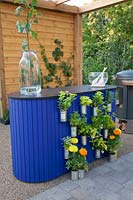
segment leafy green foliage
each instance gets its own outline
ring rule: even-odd
[[[77,127],[79,124],[80,120],[80,116],[78,112],[72,112],[74,113],[70,114],[70,125],[74,127]]]
[[[87,96],[81,96],[80,99],[80,104],[83,105],[90,106],[92,104],[92,100]]]
[[[99,136],[95,137],[93,140],[89,141],[92,143],[92,148],[95,149],[101,150],[101,151],[103,154],[106,150],[107,152],[107,141],[106,141],[101,137],[97,137]]]
[[[85,157],[80,155],[81,154],[75,153],[70,153],[69,156],[69,158],[66,163],[66,168],[68,169],[72,169],[70,170],[76,171],[80,169],[84,169],[87,170],[88,168],[88,164]]]
[[[67,86],[72,84],[71,78],[72,74],[72,67],[68,59],[68,62],[65,62],[60,59],[62,59],[64,54],[62,50],[63,50],[63,46],[61,41],[59,39],[55,39],[54,43],[55,43],[56,46],[52,53],[52,56],[54,60],[54,63],[50,63],[46,55],[45,48],[41,43],[40,45],[41,51],[41,55],[44,63],[48,71],[48,74],[44,76],[45,83],[48,88],[49,86],[48,82],[49,83],[53,81],[57,82],[57,87],[60,86],[62,86],[63,82],[62,81],[62,74],[66,77],[67,81],[66,87]],[[57,75],[57,72],[60,72],[60,75]]]
[[[97,91],[93,96],[92,101],[93,106],[96,107],[102,105],[104,103],[103,100],[104,99],[103,95],[101,91]]]
[[[83,83],[88,85],[88,73],[93,71],[102,71],[104,67],[107,67],[107,71],[109,75],[109,83],[113,83],[113,75],[120,71],[128,69],[133,69],[133,14],[132,9],[133,11],[133,5],[131,0],[129,2],[103,9],[83,15]]]
[[[71,93],[67,91],[60,91],[58,101],[58,106],[61,111],[65,111],[69,109],[67,108],[70,108],[72,103],[74,100],[76,96],[76,94]]]
[[[38,18],[37,18],[40,14],[37,10],[38,0],[30,0],[32,1],[24,0],[14,0],[14,3],[20,5],[16,8],[15,13],[15,15],[18,17],[23,17],[24,19],[16,22],[16,26],[18,30],[18,32],[27,34],[26,35],[26,40],[25,38],[22,42],[22,48],[23,50],[30,49],[30,45],[29,36],[30,34],[32,38],[36,40],[38,39],[38,33],[32,30],[32,25],[34,24],[38,24]]]

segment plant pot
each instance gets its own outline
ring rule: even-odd
[[[68,159],[69,157],[69,151],[66,149],[64,149],[64,159]]]
[[[97,116],[97,113],[98,107],[93,107],[93,116]]]
[[[110,102],[107,106],[108,112],[111,112],[112,110],[112,104]]]
[[[88,114],[87,113],[87,106],[86,105],[82,105],[81,108],[81,113],[84,115]]]
[[[106,140],[108,137],[108,129],[105,129],[103,133],[103,136]]]
[[[116,150],[114,153],[110,153],[109,156],[109,162],[113,162],[117,160],[118,156],[118,154]]]
[[[74,181],[78,180],[78,171],[73,171],[72,169],[71,174],[71,180]]]
[[[101,151],[98,149],[96,149],[96,158],[100,158],[101,156]]]
[[[84,146],[87,145],[87,136],[81,136],[82,145]]]
[[[85,170],[84,169],[80,169],[79,171],[78,169],[78,175],[79,179],[83,179],[85,176]]]
[[[60,111],[60,121],[62,122],[66,122],[67,120],[67,111]]]
[[[76,137],[77,135],[77,127],[71,127],[71,137]]]

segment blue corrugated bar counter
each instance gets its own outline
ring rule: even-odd
[[[64,123],[60,122],[60,114],[58,106],[58,96],[60,91],[67,91],[78,94],[77,96],[68,112],[68,117],[71,112],[76,111],[80,111],[80,107],[79,100],[80,96],[84,95],[92,97],[96,91],[102,91],[104,96],[106,91],[111,90],[115,96],[116,86],[108,86],[101,88],[92,88],[88,85],[83,85],[81,86],[74,86],[61,88],[51,89],[43,89],[40,96],[22,96],[18,93],[11,94],[9,97],[10,121],[11,142],[12,150],[12,155],[13,173],[16,178],[22,181],[32,183],[43,182],[51,180],[56,178],[66,173],[67,171],[65,167],[64,153],[63,148],[61,142],[61,138],[70,135],[70,126],[68,121]],[[92,162],[96,159],[90,143],[89,142],[86,147],[88,151],[87,161]],[[92,111],[90,107],[87,113],[88,122],[92,121],[91,120]],[[112,106],[112,112],[116,111],[115,110],[115,101],[113,101]]]

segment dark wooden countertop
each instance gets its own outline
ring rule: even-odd
[[[55,88],[43,89],[42,90],[41,94],[37,96],[26,96],[22,95],[18,92],[19,93],[13,93],[8,96],[9,98],[25,100],[25,99],[29,100],[27,99],[41,99],[50,98],[54,98],[58,96],[60,91],[69,91],[69,92],[78,94],[83,93],[93,92],[101,90],[101,91],[104,90],[111,89],[115,89],[118,87],[111,85],[107,85],[104,87],[92,87],[89,85],[82,85],[78,86],[71,86],[59,88]]]

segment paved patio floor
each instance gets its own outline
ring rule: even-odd
[[[63,183],[61,183],[52,188],[49,189],[39,194],[32,198],[29,199],[32,200],[133,200],[133,152],[131,152],[127,154],[118,159],[118,160],[111,163],[107,162],[100,166],[96,167],[92,169],[86,173],[86,177],[84,179],[76,181],[67,180]]]
[[[106,157],[105,159],[101,159],[91,164],[91,170],[86,174],[86,178],[80,181],[75,182],[69,181],[69,175],[67,174],[56,179],[48,182],[35,184],[30,184],[22,182],[18,180],[13,176],[12,171],[11,147],[10,138],[10,127],[0,124],[0,200],[27,200],[31,198],[31,200],[62,200],[66,199],[71,200],[89,200],[114,200],[118,199],[125,200],[133,200],[132,190],[133,186],[133,171],[132,167],[133,161],[133,144],[133,134],[123,134],[121,138],[124,144],[122,149],[120,149],[119,154],[120,159],[114,163],[108,163]]]

